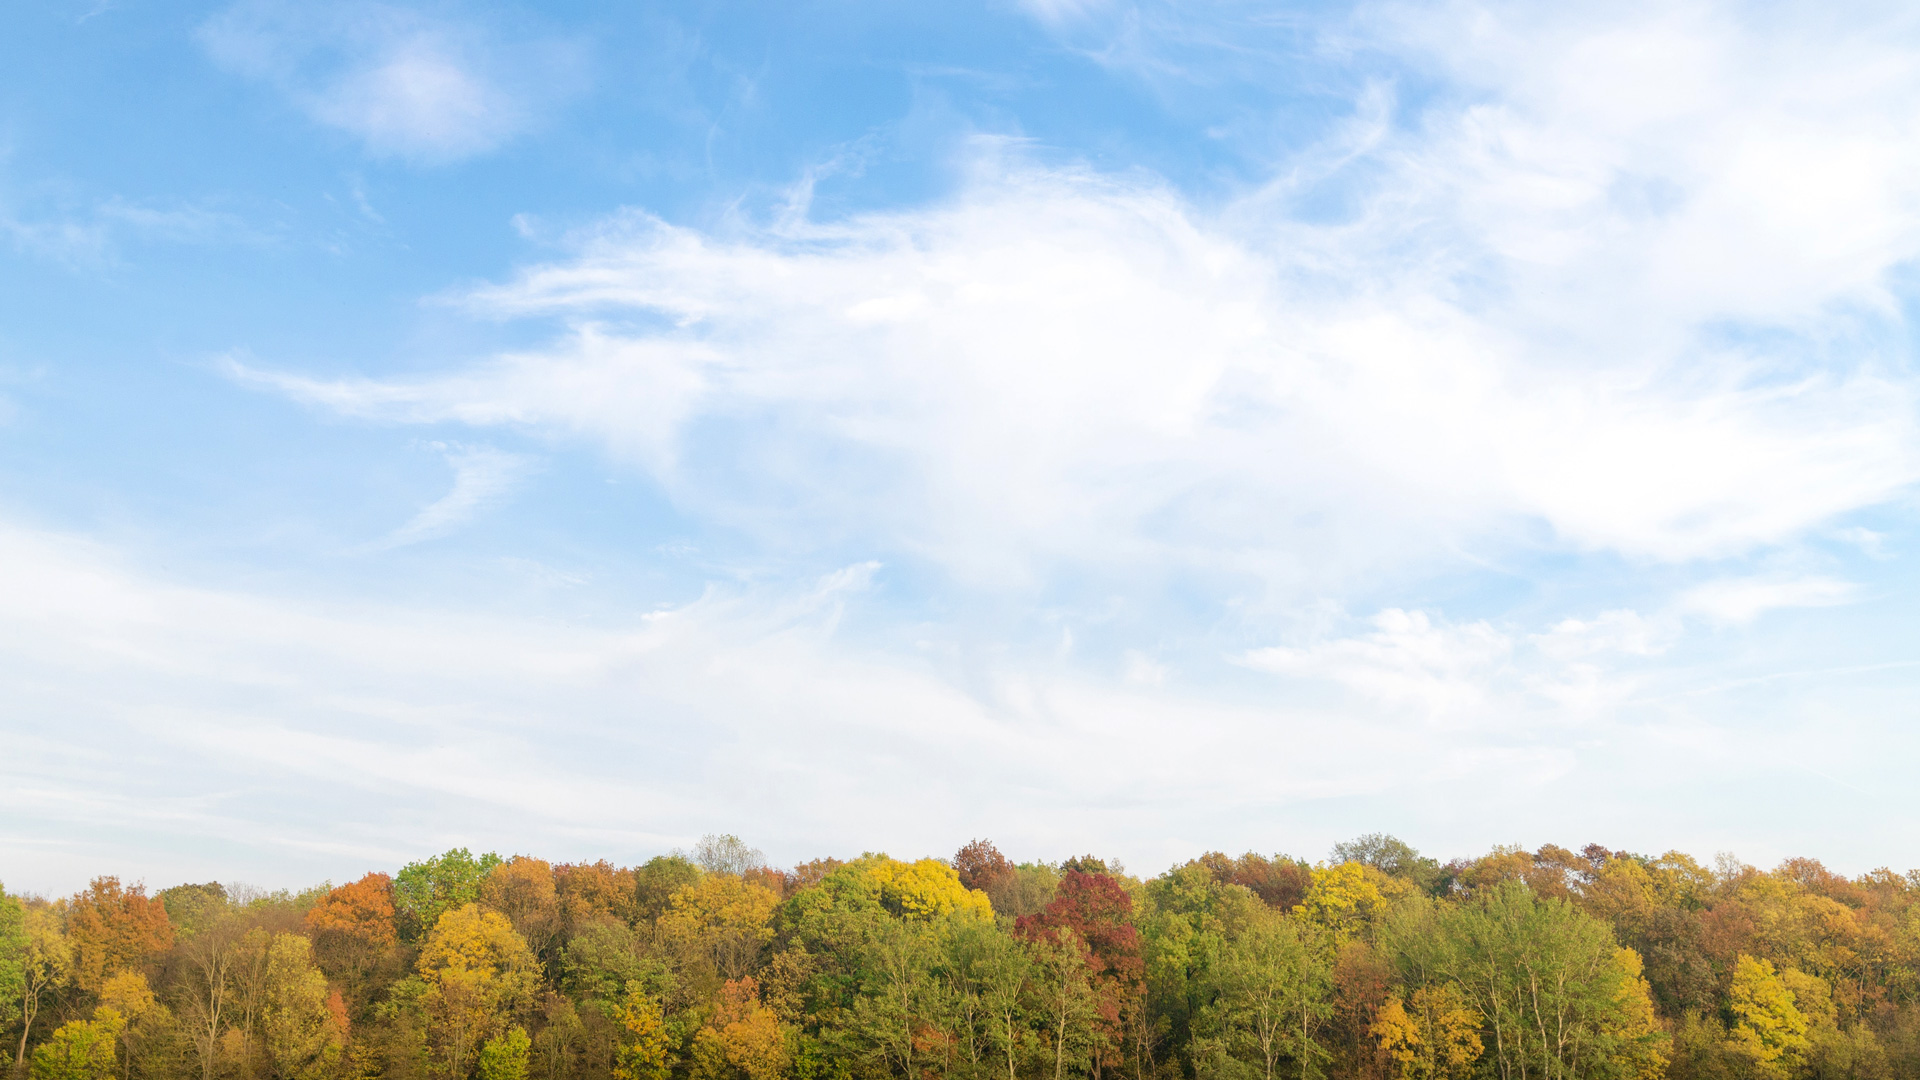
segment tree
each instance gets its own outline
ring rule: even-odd
[[[179,984],[182,1018],[190,1042],[200,1062],[203,1080],[212,1080],[239,979],[247,929],[244,919],[237,913],[230,913],[182,943],[180,951],[184,969]]]
[[[1430,889],[1442,876],[1443,870],[1437,860],[1421,856],[1417,850],[1398,838],[1382,833],[1370,833],[1333,846],[1330,858],[1331,864],[1356,863],[1372,867],[1391,877],[1402,879],[1424,890]]]
[[[209,882],[201,884],[185,884],[164,890],[157,895],[179,937],[190,937],[209,926],[228,910],[229,900],[226,888],[218,882]]]
[[[474,1056],[487,1039],[503,1031],[507,1018],[530,1003],[538,979],[538,965],[527,946],[504,916],[470,903],[443,913],[426,940],[415,968],[426,985],[421,999],[427,1015],[430,1036],[448,1076],[463,1079],[472,1068]]]
[[[1103,1066],[1115,1064],[1125,1043],[1130,1013],[1141,1006],[1144,970],[1139,933],[1133,922],[1132,899],[1111,875],[1071,869],[1063,875],[1057,895],[1041,913],[1018,919],[1016,932],[1026,940],[1056,942],[1061,931],[1068,931],[1081,952],[1095,1008],[1093,1063],[1096,1076]]]
[[[117,877],[99,877],[69,902],[66,918],[66,931],[72,950],[73,980],[82,990],[97,991],[110,976],[123,969],[137,966],[172,947],[175,934],[162,903],[147,896],[142,885],[124,889]]]
[[[771,888],[736,876],[711,874],[674,894],[669,908],[656,923],[660,937],[690,962],[703,962],[720,981],[746,977],[758,967],[773,936],[770,919],[781,898]]]
[[[466,848],[456,848],[436,857],[409,864],[393,879],[391,891],[400,937],[410,943],[430,932],[444,913],[479,900],[482,882],[501,861],[497,854],[487,853],[476,859]]]
[[[103,1016],[94,1020],[75,1020],[62,1025],[47,1041],[36,1048],[33,1055],[32,1072],[34,1080],[112,1080],[117,1071],[116,1044],[123,1019],[110,1009],[102,1009]]]
[[[124,971],[108,980],[101,990],[99,1007],[94,1016],[95,1021],[105,1019],[115,1027],[123,1064],[123,1076],[131,1076],[134,1059],[167,1027],[171,1019],[164,1005],[159,1003],[143,973]],[[106,1016],[109,1009],[113,1016]]]
[[[615,1080],[668,1080],[675,1064],[674,1041],[667,1028],[661,1002],[649,993],[639,981],[627,983],[623,1006],[619,1015],[620,1030],[613,1073]]]
[[[358,985],[372,967],[398,940],[391,878],[383,873],[370,873],[358,880],[330,890],[307,911],[303,921],[313,941],[316,957],[323,968],[346,980],[351,985]]]
[[[632,871],[632,919],[638,923],[651,924],[669,908],[673,895],[698,881],[704,871],[689,859],[679,855],[657,856]]]
[[[1293,912],[1327,929],[1337,941],[1366,936],[1396,901],[1414,891],[1406,882],[1389,876],[1371,865],[1350,861],[1312,871],[1312,885]]]
[[[1014,875],[1016,869],[1013,863],[1004,857],[990,841],[976,839],[956,851],[952,864],[963,887],[990,895],[995,888]]]
[[[30,946],[26,925],[26,906],[17,898],[10,896],[0,886],[0,1030],[23,1014]]]
[[[1736,1020],[1730,1032],[1730,1042],[1748,1059],[1758,1074],[1766,1076],[1788,1076],[1804,1057],[1811,1045],[1808,1035],[1809,1024],[1785,982],[1779,978],[1771,962],[1742,954],[1738,959],[1728,994],[1729,1009]]]
[[[1636,1074],[1655,1049],[1659,1038],[1634,965],[1626,963],[1605,924],[1581,913],[1565,900],[1539,900],[1521,880],[1506,880],[1482,891],[1467,903],[1439,905],[1414,901],[1398,910],[1385,929],[1388,945],[1410,987],[1451,984],[1465,1003],[1481,1014],[1492,1069],[1503,1078]]]
[[[1061,927],[1029,944],[1033,962],[1030,984],[1030,1013],[1040,1022],[1046,1041],[1053,1080],[1062,1080],[1070,1068],[1077,1072],[1083,1062],[1093,1064],[1100,1048],[1099,1022],[1102,1018],[1098,990],[1091,984],[1084,946],[1071,928]]]
[[[309,940],[301,935],[284,933],[272,936],[266,959],[264,1003],[261,1018],[264,1048],[273,1076],[282,1080],[317,1080],[333,1071],[344,1051],[347,1033],[330,1004],[326,978],[314,964]]]
[[[775,1014],[760,1003],[757,982],[750,977],[727,982],[712,1020],[695,1037],[693,1075],[699,1080],[780,1080],[791,1062],[785,1034]]]
[[[866,856],[848,866],[858,867],[864,884],[881,906],[894,916],[929,920],[962,910],[992,917],[991,903],[983,892],[968,889],[952,867],[936,859],[928,858],[910,862],[894,859],[883,854]]]
[[[766,860],[762,852],[749,846],[738,837],[731,834],[709,834],[702,837],[695,847],[693,861],[707,873],[740,876],[767,866]]]
[[[984,1051],[995,1055],[994,1072],[1003,1072],[1007,1080],[1017,1080],[1018,1059],[1025,1022],[1022,992],[1033,966],[1023,946],[999,923],[978,918],[955,919],[949,941],[949,978],[953,981],[955,994],[968,1014],[970,1035],[977,1025]]]
[[[1221,885],[1243,885],[1268,905],[1283,911],[1290,911],[1303,900],[1312,883],[1312,869],[1309,865],[1282,855],[1268,858],[1250,851],[1235,859],[1221,852],[1209,852],[1192,861],[1187,865],[1204,869]]]
[[[551,865],[545,861],[527,856],[517,855],[494,868],[481,885],[480,902],[506,916],[537,955],[547,955],[562,929],[556,886]]]
[[[480,1051],[478,1066],[480,1080],[527,1080],[531,1041],[525,1028],[515,1025],[501,1035],[487,1041]]]
[[[1416,988],[1403,1007],[1399,996],[1391,997],[1379,1011],[1372,1031],[1397,1064],[1400,1080],[1466,1080],[1484,1050],[1479,1033],[1482,1018],[1450,984]]]
[[[61,928],[58,912],[49,906],[23,907],[21,928],[26,942],[21,965],[21,1014],[22,1030],[15,1061],[16,1070],[24,1066],[28,1039],[43,1002],[51,991],[69,981],[71,974],[71,953],[69,943]]]
[[[869,909],[857,924],[860,937],[855,969],[860,991],[853,1003],[850,1027],[866,1057],[877,1070],[909,1080],[919,1077],[918,1064],[922,1058],[919,1035],[938,1017],[941,988],[933,972],[939,956],[937,932],[926,920],[890,917],[882,910]]]
[[[1321,1075],[1321,1063],[1330,1057],[1315,1036],[1331,1012],[1331,964],[1326,949],[1307,925],[1264,908],[1248,927],[1227,944],[1210,973],[1215,995],[1210,1018],[1229,1049],[1249,1058],[1264,1080],[1272,1080],[1279,1062],[1291,1059],[1301,1080]]]

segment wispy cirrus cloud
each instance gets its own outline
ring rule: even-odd
[[[1464,296],[1452,275],[1406,253],[1418,230],[1378,253],[1386,227],[1316,229],[1269,218],[1251,240],[1243,219],[1205,214],[1160,187],[988,160],[968,193],[935,209],[718,237],[629,214],[581,238],[578,255],[473,294],[474,307],[502,314],[559,314],[577,328],[551,346],[428,377],[347,382],[269,376],[289,393],[358,415],[571,431],[645,467],[693,508],[798,536],[828,518],[875,543],[925,554],[970,577],[1073,560],[1089,565],[1196,563],[1337,589],[1343,574],[1429,556],[1435,545],[1496,543],[1537,521],[1564,547],[1670,560],[1740,555],[1892,497],[1920,476],[1920,449],[1906,380],[1868,360],[1836,364],[1800,334],[1735,343],[1715,338],[1716,304],[1648,315],[1665,325],[1580,326],[1551,347],[1542,340],[1554,316],[1521,302]],[[749,417],[723,463],[697,434],[703,417]],[[623,312],[664,315],[664,326],[639,333],[613,325]],[[1820,333],[1842,333],[1876,317],[1849,309],[1830,316]]]
[[[17,251],[79,269],[111,267],[122,264],[128,244],[141,243],[206,245],[221,244],[261,245],[272,242],[272,232],[249,222],[242,214],[201,204],[131,199],[115,196],[81,207],[44,206],[28,208],[0,200],[0,236],[9,239]]]
[[[436,444],[435,449],[443,453],[454,474],[452,486],[447,493],[421,509],[410,520],[373,546],[379,549],[395,548],[445,536],[466,524],[485,509],[509,496],[532,470],[532,462],[526,457],[490,447]]]
[[[462,19],[409,6],[363,2],[316,6],[269,0],[245,0],[205,23],[198,36],[210,56],[222,66],[280,89],[315,121],[359,137],[371,153],[435,164],[487,153],[528,129],[548,107],[585,85],[585,54],[578,46],[549,35],[504,32],[478,17]]]

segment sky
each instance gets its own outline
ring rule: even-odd
[[[211,879],[284,888],[349,879],[453,847],[632,863],[726,831],[784,863],[830,854],[943,855],[979,836],[1020,860],[1099,853],[1147,875],[1211,849],[1324,858],[1333,842],[1384,830],[1443,860],[1517,843],[1821,860],[1845,872],[1920,866],[1920,634],[1916,634],[1920,251],[1920,11],[1905,3],[1181,3],[1123,0],[575,4],[20,0],[0,41],[0,879],[13,891],[70,892],[102,872],[158,887]]]

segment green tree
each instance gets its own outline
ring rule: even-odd
[[[72,1021],[59,1027],[48,1040],[36,1048],[33,1055],[32,1072],[34,1080],[112,1080],[119,1070],[116,1054],[117,1041],[124,1019],[111,1008],[105,1008],[98,1019]]]
[[[29,962],[30,942],[26,928],[26,908],[20,900],[5,893],[4,887],[0,885],[0,1031],[22,1016],[27,985],[27,967]]]
[[[1539,900],[1521,880],[1507,880],[1480,891],[1470,901],[1456,905],[1412,901],[1397,910],[1386,926],[1385,940],[1410,987],[1452,984],[1467,1004],[1483,1015],[1490,1065],[1501,1078],[1634,1077],[1656,1066],[1659,1035],[1637,978],[1638,965],[1625,963],[1608,927],[1561,900]]]
[[[1292,1061],[1299,1078],[1318,1077],[1330,1056],[1315,1036],[1332,1012],[1332,964],[1325,942],[1311,925],[1262,907],[1243,931],[1226,944],[1210,973],[1215,1000],[1208,1010],[1211,1028],[1231,1052],[1254,1067],[1263,1080],[1272,1080],[1281,1061]]]
[[[1026,1021],[1021,995],[1033,966],[1024,946],[998,922],[979,918],[956,918],[949,937],[947,970],[969,1040],[969,1058],[981,1066],[989,1054],[994,1061],[991,1069],[978,1069],[1016,1080]]]
[[[1028,945],[1034,960],[1030,982],[1030,1014],[1039,1024],[1046,1045],[1047,1069],[1053,1080],[1062,1080],[1070,1070],[1076,1073],[1090,1065],[1099,1048],[1100,1001],[1098,991],[1091,983],[1081,943],[1072,929],[1063,927],[1050,937],[1038,939]]]
[[[444,913],[479,900],[484,881],[502,860],[497,854],[489,852],[476,858],[465,848],[455,848],[439,856],[408,864],[396,875],[391,884],[391,899],[401,937],[409,942],[416,941],[432,930]]]
[[[479,1053],[478,1068],[480,1080],[527,1080],[531,1041],[526,1029],[515,1024],[502,1034],[487,1041]]]

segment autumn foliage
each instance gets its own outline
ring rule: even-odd
[[[193,883],[155,893],[105,876],[63,901],[0,895],[0,1024],[18,1080],[430,1080],[1292,1080],[1462,1080],[1516,1076],[1618,1080],[1896,1080],[1920,1073],[1920,874],[1840,875],[1807,858],[1764,871],[1726,858],[1710,868],[1682,854],[1640,855],[1604,846],[1509,848],[1443,864],[1389,836],[1350,840],[1318,863],[1277,855],[1204,853],[1145,880],[1091,854],[1051,863],[1014,861],[981,839],[942,859],[865,854],[777,868],[732,836],[631,866],[454,851],[297,895]]]

